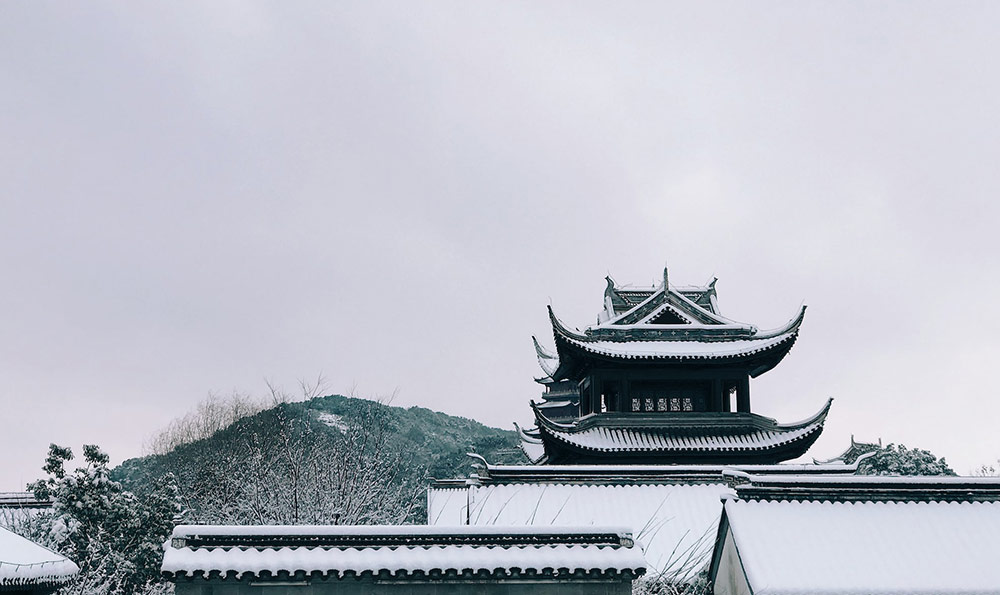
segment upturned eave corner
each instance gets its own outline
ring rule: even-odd
[[[829,413],[834,399],[829,397],[823,407],[816,413],[808,418],[800,421],[787,424],[779,424],[778,427],[782,429],[791,430],[798,429],[817,424],[821,426],[824,424]]]

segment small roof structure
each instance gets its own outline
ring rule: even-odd
[[[628,530],[616,527],[542,527],[338,526],[208,526],[186,525],[177,527],[166,545],[162,569],[164,576],[175,581],[203,579],[230,580],[305,580],[376,579],[380,580],[503,579],[543,579],[581,577],[590,580],[629,581],[644,573],[646,566],[641,550],[636,546]]]
[[[26,590],[39,591],[54,590],[75,576],[79,571],[78,566],[67,558],[10,531],[0,526],[0,591],[19,591]]]
[[[779,595],[798,593],[851,595],[869,593],[909,595],[1000,592],[1000,566],[997,562],[997,537],[1000,533],[1000,478],[876,477],[747,477],[736,474],[732,478],[745,482],[736,486],[736,497],[726,498],[710,571],[716,594]]]

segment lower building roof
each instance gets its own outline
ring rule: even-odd
[[[1000,529],[1000,502],[859,502],[730,500],[725,503],[723,527],[712,566],[713,575],[727,572],[746,580],[753,595],[818,594],[967,594],[1000,592],[1000,565],[997,558]],[[732,552],[722,553],[729,534],[741,568],[720,569],[720,560],[732,558]],[[713,576],[722,585],[733,576]]]
[[[729,483],[735,488],[738,498],[745,500],[806,500],[851,502],[856,501],[934,501],[951,502],[1000,501],[1000,477],[905,476],[862,476],[825,474],[821,475],[776,475],[770,474],[754,475],[744,470],[728,469],[722,472]]]
[[[597,527],[487,527],[483,528],[411,526],[372,527],[328,526],[251,527],[199,526],[178,526],[166,545],[162,573],[170,579],[197,578],[263,579],[289,577],[355,578],[374,577],[389,579],[408,578],[512,577],[531,578],[583,576],[618,580],[634,578],[645,571],[646,565],[642,553],[626,529]]]

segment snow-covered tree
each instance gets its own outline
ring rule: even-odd
[[[368,404],[358,423],[344,424],[331,432],[329,426],[309,411],[294,404],[283,404],[235,424],[232,432],[219,441],[192,445],[191,457],[178,463],[188,521],[243,524],[385,523],[393,524],[405,521],[423,494],[423,486],[414,484],[413,466],[421,464],[392,448],[393,431],[388,422],[384,408],[373,402]],[[203,464],[206,456],[222,456],[226,460]],[[205,447],[206,453],[193,452]]]
[[[80,566],[81,572],[76,579],[61,590],[63,594],[97,595],[142,592],[159,582],[159,569],[162,558],[162,545],[172,530],[174,517],[179,511],[178,492],[172,476],[157,478],[140,498],[109,477],[109,457],[95,445],[84,445],[84,465],[72,471],[66,470],[66,463],[74,458],[72,449],[52,444],[43,469],[49,476],[28,486],[39,499],[53,499],[53,509],[32,519],[30,537],[67,556]]]
[[[989,477],[993,477],[1000,476],[1000,459],[998,459],[995,464],[983,465],[972,472],[972,476]]]
[[[859,464],[859,474],[868,475],[932,476],[936,475],[955,476],[955,471],[950,468],[944,458],[938,458],[928,451],[915,448],[910,450],[903,445],[890,444],[878,449],[876,454],[865,459]]]

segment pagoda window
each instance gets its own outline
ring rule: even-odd
[[[685,412],[708,411],[711,382],[688,382],[684,383],[661,381],[640,381],[631,383],[630,396],[632,403],[631,412]]]

